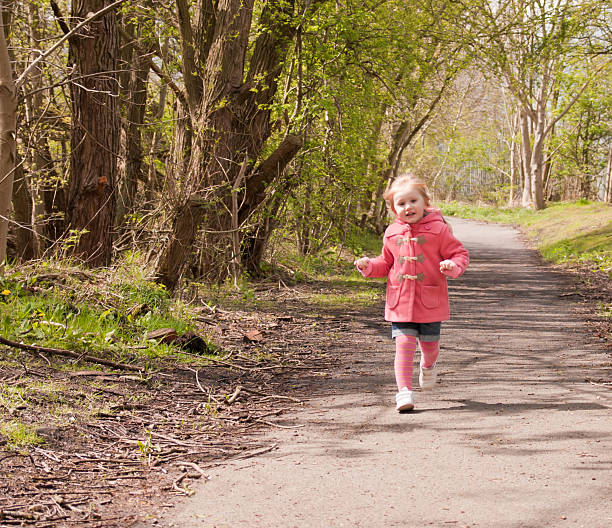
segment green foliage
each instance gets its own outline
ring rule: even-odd
[[[594,78],[560,123],[551,142],[550,150],[555,152],[555,163],[552,180],[549,184],[549,194],[558,199],[565,200],[580,196],[591,199],[604,197],[604,175],[606,170],[609,147],[612,140],[612,68],[608,68]],[[592,74],[597,63],[589,65],[579,62],[574,64],[568,64],[560,80],[561,85],[559,107],[564,107]]]
[[[449,216],[454,216],[502,223],[519,224],[521,220],[527,217],[531,217],[534,213],[532,210],[518,207],[512,208],[507,208],[482,205],[475,205],[454,201],[449,202],[436,202],[436,206],[440,208],[443,214]]]
[[[305,144],[294,164],[295,172],[281,223],[285,237],[296,237],[301,255],[314,255],[330,246],[348,247],[357,254],[362,247],[352,244],[375,190],[390,147],[388,137],[401,122],[416,124],[436,94],[441,81],[455,67],[443,61],[452,46],[442,41],[445,31],[437,18],[419,3],[394,1],[382,3],[345,0],[337,4],[327,3],[320,5],[315,15],[302,22],[299,47],[291,60],[299,74],[287,79],[283,103],[274,112],[279,116],[293,112],[290,127],[305,131]]]
[[[150,465],[153,457],[154,453],[160,453],[162,448],[158,445],[153,443],[152,438],[152,431],[147,429],[144,433],[145,437],[143,441],[138,441],[137,444],[138,449],[142,458]]]
[[[360,257],[364,255],[368,255],[371,256],[380,254],[382,250],[382,237],[367,231],[353,230],[353,232],[349,234],[347,245],[353,253],[354,257]]]

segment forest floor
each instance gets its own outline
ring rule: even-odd
[[[46,443],[26,450],[0,451],[0,527],[125,526],[426,526],[558,526],[560,522],[595,527],[610,526],[610,509],[612,426],[609,419],[612,403],[611,320],[598,314],[612,299],[612,284],[604,274],[554,268],[542,263],[535,252],[525,248],[510,228],[453,220],[473,259],[467,274],[450,285],[454,317],[444,328],[438,391],[416,394],[416,411],[402,416],[393,411],[392,347],[380,304],[365,306],[356,298],[365,285],[360,280],[260,283],[255,294],[267,302],[236,310],[216,310],[206,318],[225,354],[205,368],[173,363],[145,377],[120,373],[83,370],[71,373],[65,398],[84,398],[93,378],[98,382],[91,394],[107,398],[106,410],[86,420],[76,417],[68,426],[39,429]],[[67,378],[48,358],[25,359],[20,369],[0,370],[2,382],[16,385],[46,377]],[[346,299],[338,304],[312,302],[313,296],[332,295]],[[445,504],[424,510],[422,497],[442,497]],[[407,433],[412,452],[396,442],[399,434]],[[402,487],[404,499],[394,495]]]

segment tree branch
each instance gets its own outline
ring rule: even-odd
[[[149,61],[149,67],[173,90],[176,96],[187,111],[189,108],[187,98],[185,92],[174,82],[172,78],[156,65],[154,61]],[[147,51],[142,48],[138,42],[133,42],[132,45],[136,50],[136,51],[142,55],[147,54]],[[120,33],[125,40],[131,40],[132,38],[123,28],[119,28]],[[163,60],[158,48],[158,57]]]
[[[99,358],[68,350],[51,348],[33,345],[29,345],[12,341],[0,336],[0,344],[2,344],[10,347],[37,353],[47,353],[53,355],[58,355],[66,357],[69,357],[90,362],[90,363],[99,364],[123,370],[128,370],[142,372],[145,368],[132,365],[125,364]]]
[[[186,0],[176,0],[179,30],[181,35],[182,61],[184,82],[188,101],[190,105],[188,108],[193,112],[199,100],[202,89],[201,76],[197,72],[195,57],[194,38],[188,6]]]
[[[55,0],[50,0],[50,5],[60,27],[65,35],[70,32],[69,26],[65,23],[65,18]]]
[[[573,98],[568,103],[563,111],[551,121],[545,130],[543,135],[546,137],[553,127],[559,120],[563,118],[584,92],[590,83],[594,80],[596,76],[608,66],[612,63],[612,59],[609,59],[600,66],[593,74],[583,85]]]
[[[280,175],[295,156],[301,147],[303,142],[299,136],[288,134],[274,152],[258,166],[247,180],[244,204],[241,207],[239,213],[239,224],[242,224],[256,207],[262,202],[265,197],[265,191],[268,184],[272,182]]]
[[[83,27],[100,18],[126,1],[127,0],[116,0],[116,1],[103,8],[78,24],[71,30],[67,33],[54,45],[50,49],[43,53],[28,66],[15,82],[15,89],[18,91],[34,68],[42,61],[48,57],[66,41],[76,33]]]

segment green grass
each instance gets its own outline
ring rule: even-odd
[[[134,364],[149,370],[140,377],[142,383],[151,386],[150,373],[168,362],[206,363],[207,357],[188,354],[176,347],[146,339],[146,333],[161,328],[173,327],[178,333],[193,332],[208,341],[209,351],[215,354],[216,348],[197,321],[200,303],[189,304],[171,296],[164,288],[147,278],[146,268],[137,262],[121,264],[111,269],[91,270],[80,268],[69,262],[47,261],[33,264],[7,266],[0,280],[0,335],[10,340],[43,347],[65,349],[119,362]],[[35,432],[42,427],[69,427],[75,421],[86,421],[109,409],[108,391],[117,383],[121,392],[123,382],[95,377],[88,379],[70,376],[74,371],[91,370],[113,371],[111,367],[51,356],[44,358],[15,349],[3,347],[0,366],[9,381],[0,383],[0,445],[20,450],[45,441]],[[57,376],[40,374],[49,365],[53,372],[60,371]],[[128,400],[141,398],[138,393],[128,395]]]
[[[443,204],[441,208],[445,215],[514,224],[521,228],[546,259],[555,263],[568,264],[578,263],[612,275],[612,205],[599,202],[590,202],[585,199],[574,202],[551,203],[545,209],[538,211],[520,208],[502,208],[475,206],[453,203]]]
[[[501,223],[518,224],[525,219],[531,216],[535,212],[528,209],[520,208],[501,208],[490,206],[479,206],[457,202],[449,202],[443,203],[437,202],[436,204],[445,216],[454,216]]]
[[[12,420],[8,421],[0,421],[0,434],[6,438],[7,444],[9,449],[18,449],[26,448],[33,445],[37,445],[43,443],[43,439],[37,435],[33,426],[25,424],[17,420]]]
[[[63,348],[78,352],[95,353],[100,350],[113,355],[115,360],[126,360],[137,355],[146,360],[152,357],[164,357],[175,352],[180,356],[180,352],[171,347],[146,339],[146,334],[155,329],[172,327],[180,334],[191,331],[209,340],[197,327],[197,307],[172,298],[164,288],[143,276],[142,267],[135,263],[128,268],[124,264],[114,269],[95,273],[78,267],[46,262],[34,265],[7,267],[4,276],[0,278],[0,334],[7,339],[54,348]],[[215,344],[209,343],[212,351]]]
[[[323,293],[316,293],[309,295],[307,301],[314,306],[350,309],[355,306],[364,307],[374,306],[379,303],[382,297],[381,288],[370,280],[367,283],[360,275],[353,280],[347,280],[330,285],[329,290]]]

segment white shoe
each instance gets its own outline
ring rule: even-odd
[[[412,410],[414,407],[413,392],[406,387],[403,387],[396,395],[396,409],[398,412]]]
[[[437,377],[437,368],[436,364],[429,368],[424,368],[421,363],[420,369],[419,380],[420,387],[424,390],[432,389],[435,385]]]

